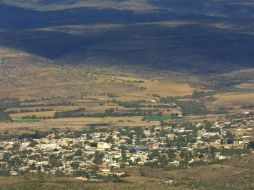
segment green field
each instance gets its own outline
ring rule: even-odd
[[[177,117],[169,116],[146,116],[145,115],[144,120],[151,121],[162,121],[173,120],[182,119],[186,119],[186,117],[181,118]]]

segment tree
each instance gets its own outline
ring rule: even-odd
[[[18,167],[22,164],[22,160],[17,156],[16,156],[12,158],[8,161],[10,167]]]
[[[159,161],[162,167],[166,166],[167,164],[168,166],[168,161],[166,156],[164,155],[162,155],[159,159]]]
[[[104,153],[97,151],[95,153],[93,162],[98,165],[101,165],[104,157]]]
[[[83,154],[81,149],[79,149],[75,152],[75,156],[82,156],[82,154]]]
[[[9,114],[5,113],[4,111],[0,109],[0,121],[5,122],[7,122],[12,121],[11,116],[10,118]]]
[[[38,142],[32,139],[29,145],[31,147],[35,147],[38,143]]]
[[[61,167],[63,164],[62,163],[56,155],[51,155],[49,158],[49,163],[51,167]]]
[[[121,182],[121,180],[117,175],[114,174],[112,175],[107,176],[107,180],[110,181],[114,182],[112,183],[116,183]]]
[[[9,152],[7,152],[3,154],[3,159],[2,160],[4,161],[8,161],[10,159],[11,155]]]
[[[113,143],[114,141],[113,136],[111,135],[109,135],[106,139],[105,141],[108,143]]]
[[[77,170],[79,167],[79,163],[77,162],[73,162],[69,165],[75,170]]]
[[[4,169],[0,169],[0,176],[6,177],[9,176],[9,171]]]
[[[105,110],[105,114],[110,115],[114,113],[115,112],[114,108],[110,108]]]
[[[19,143],[15,143],[12,148],[13,151],[18,151],[20,148],[20,144]]]
[[[122,162],[127,162],[126,150],[123,148],[121,150],[121,156]]]
[[[250,141],[247,147],[249,149],[250,149],[254,150],[254,141]]]
[[[75,171],[74,174],[76,176],[84,176],[86,177],[90,174],[88,172],[84,170],[79,169]]]
[[[175,150],[170,149],[166,152],[168,153],[168,158],[170,162],[174,161],[176,159],[176,155]]]

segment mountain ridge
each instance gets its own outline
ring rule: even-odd
[[[247,0],[230,2],[226,1],[202,1],[196,0],[189,4],[186,0],[177,1],[173,0],[167,1],[160,0],[138,1],[153,6],[152,10],[137,12],[127,8],[123,9],[113,5],[125,2],[133,3],[133,1],[96,1],[97,6],[88,6],[72,7],[73,4],[93,4],[89,1],[58,1],[53,3],[49,1],[8,1],[1,0],[0,5],[1,12],[0,33],[0,46],[23,51],[41,57],[49,59],[58,64],[77,65],[89,64],[115,65],[130,67],[138,66],[149,69],[180,71],[186,71],[191,73],[204,75],[229,72],[239,69],[253,68],[253,55],[252,51],[254,42],[253,19],[249,12],[253,9],[253,4]],[[48,5],[53,6],[52,10],[39,10],[34,7],[39,5]],[[57,9],[59,4],[66,5],[64,9]],[[104,2],[109,6],[99,7]]]

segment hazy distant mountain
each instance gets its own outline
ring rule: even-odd
[[[0,46],[24,51],[39,56],[54,60],[60,63],[69,64],[110,64],[139,65],[151,68],[184,70],[201,73],[214,72],[222,72],[245,67],[253,67],[254,56],[253,52],[254,44],[254,2],[249,0],[220,1],[210,0],[82,0],[1,0],[0,5]]]
[[[60,10],[72,8],[88,7],[99,8],[112,8],[123,9],[140,11],[149,10],[153,9],[154,7],[149,1],[145,0],[2,0],[2,2],[6,4],[35,9],[38,10]]]

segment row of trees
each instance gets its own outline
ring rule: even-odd
[[[106,109],[104,112],[100,113],[94,113],[90,114],[85,112],[87,111],[83,108],[78,108],[80,109],[72,110],[57,112],[55,113],[54,118],[58,118],[77,117],[116,117],[135,116],[147,116],[158,115],[162,115],[162,113],[159,109],[147,110],[141,109],[135,108],[137,109],[121,110],[121,111],[116,108],[117,109],[112,108]],[[35,117],[31,119],[38,119],[38,118],[34,116]]]
[[[12,121],[12,119],[9,115],[9,114],[6,113],[2,110],[0,110],[0,122],[8,122]]]
[[[11,107],[17,106],[21,103],[18,100],[14,99],[0,99],[0,122],[7,122],[12,121],[11,117],[9,115],[6,111],[6,109],[10,108]]]

